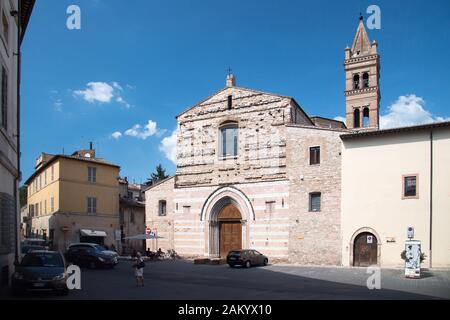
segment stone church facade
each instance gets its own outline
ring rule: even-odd
[[[146,191],[146,224],[160,236],[157,246],[166,249],[173,248],[183,257],[196,257],[223,258],[229,250],[243,248],[255,249],[267,255],[269,259],[296,263],[337,265],[341,264],[342,245],[341,226],[341,154],[342,142],[340,136],[353,130],[374,130],[378,129],[379,93],[379,59],[376,42],[370,43],[361,19],[352,47],[345,50],[346,98],[347,125],[338,121],[321,117],[309,117],[294,98],[236,86],[236,79],[231,73],[227,77],[225,87],[177,116],[177,168],[174,176],[153,186]],[[155,240],[148,240],[149,248],[155,247]]]
[[[235,247],[256,249],[277,260],[322,264],[337,264],[340,260],[340,149],[339,135],[346,131],[342,123],[329,119],[308,117],[293,98],[258,91],[235,86],[234,77],[229,74],[226,87],[178,116],[177,169],[175,176],[147,190],[146,194],[147,224],[158,231],[160,246],[175,249],[181,256],[221,258],[231,249]],[[311,147],[320,155],[320,159],[311,164]],[[221,216],[230,206],[235,213],[230,216]],[[310,198],[316,194],[316,207],[311,209]],[[231,233],[228,247],[222,243],[228,240],[226,232]]]

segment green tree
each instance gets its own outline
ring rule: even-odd
[[[149,185],[153,184],[164,179],[168,178],[168,175],[166,175],[166,170],[161,166],[163,165],[159,164],[156,167],[155,172],[152,173],[150,177],[149,179],[148,177],[146,184]]]
[[[24,185],[19,188],[20,206],[22,207],[27,204],[27,187]]]

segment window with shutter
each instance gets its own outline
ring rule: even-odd
[[[93,197],[88,197],[87,202],[87,209],[88,213],[95,213],[97,212],[96,207],[97,209],[97,199]]]
[[[88,181],[92,183],[95,183],[96,181],[96,168],[94,167],[88,167]]]

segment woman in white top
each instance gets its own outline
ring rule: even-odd
[[[142,257],[141,256],[140,252],[137,252],[136,257],[136,262],[133,266],[135,269],[135,274],[138,288],[141,284],[142,288],[144,285],[144,278],[143,274],[144,268],[145,265]]]

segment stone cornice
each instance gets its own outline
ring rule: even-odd
[[[372,54],[374,55],[363,56],[347,59],[344,61],[344,65],[353,64],[353,63],[369,61],[370,60],[378,59],[379,57],[379,55],[377,54]]]
[[[377,92],[379,88],[377,87],[379,86],[373,86],[371,87],[366,88],[351,90],[345,91],[345,96],[351,96],[359,94],[369,93],[373,92]]]

